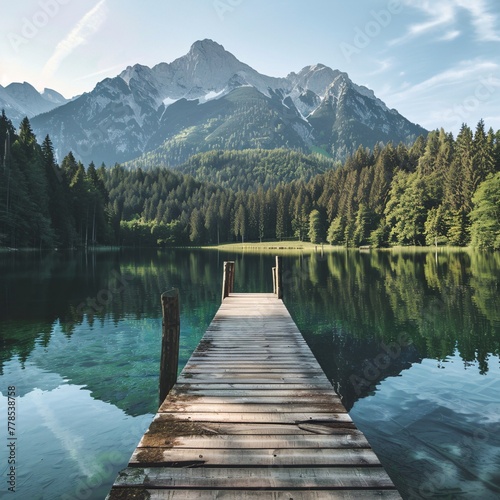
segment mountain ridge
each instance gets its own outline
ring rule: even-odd
[[[43,92],[37,91],[30,83],[26,82],[21,83],[14,82],[4,87],[0,85],[0,109],[4,109],[13,122],[19,122],[26,116],[30,119],[40,114],[50,111],[70,101],[56,91],[52,89],[45,88]]]
[[[411,142],[427,131],[389,108],[370,89],[353,83],[347,74],[320,64],[310,65],[284,78],[263,75],[239,60],[219,43],[206,39],[194,43],[187,54],[169,63],[159,63],[151,68],[140,64],[128,67],[117,76],[100,81],[94,89],[71,102],[33,118],[32,125],[38,135],[50,134],[59,158],[70,150],[81,160],[109,163],[132,161],[145,155],[155,156],[161,165],[175,166],[186,161],[191,155],[212,149],[291,148],[307,153],[319,149],[338,159],[343,159],[362,145],[372,148],[379,142]]]

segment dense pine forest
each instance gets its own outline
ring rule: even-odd
[[[17,131],[3,111],[0,120],[0,247],[71,248],[98,245],[158,246],[214,244],[234,241],[298,239],[343,246],[450,245],[500,249],[500,131],[487,130],[481,120],[474,131],[464,124],[456,138],[442,130],[432,132],[426,137],[419,137],[413,145],[380,145],[370,151],[361,147],[342,166],[321,156],[282,150],[214,151],[197,155],[176,170],[161,168],[147,170],[89,165],[85,166],[70,153],[58,165],[49,136],[39,144],[26,117]]]

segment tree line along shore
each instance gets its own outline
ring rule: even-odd
[[[24,119],[17,130],[3,111],[0,117],[0,248],[75,248],[102,245],[164,247],[189,245],[200,246],[239,242],[294,239],[319,244],[352,247],[426,246],[471,246],[484,249],[500,249],[500,131],[487,130],[482,120],[474,131],[464,124],[456,138],[442,129],[420,137],[411,145],[377,145],[371,150],[361,146],[342,165],[319,155],[286,150],[213,151],[197,155],[176,170],[162,167],[148,169],[83,165],[70,151],[58,164],[49,135],[39,144],[28,119]]]

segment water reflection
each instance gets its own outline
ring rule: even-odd
[[[335,253],[284,256],[285,304],[356,422],[364,431],[405,498],[456,497],[496,498],[500,480],[499,404],[500,382],[500,254],[463,253],[407,253],[340,251]],[[23,404],[34,408],[30,418],[25,411],[24,438],[48,450],[43,477],[57,484],[62,470],[85,483],[97,473],[88,467],[93,458],[105,466],[113,461],[108,454],[133,424],[127,442],[120,446],[123,463],[111,465],[113,472],[124,465],[157,406],[161,326],[160,293],[173,286],[180,288],[182,333],[179,367],[184,365],[219,306],[223,260],[236,260],[236,291],[271,291],[273,256],[178,250],[166,252],[116,252],[81,254],[0,254],[0,381],[3,387],[15,381]],[[34,455],[26,461],[24,480],[33,482],[33,473],[42,457]],[[89,449],[77,461],[72,450],[83,445]],[[103,492],[115,476],[112,471],[99,487]],[[43,442],[48,432],[55,436],[49,450]],[[47,499],[56,489],[47,483]],[[120,436],[107,428],[114,424]],[[134,423],[146,415],[144,425]]]
[[[130,450],[136,446],[138,438],[147,428],[153,415],[147,414],[137,417],[129,416],[114,406],[94,398],[85,387],[71,384],[55,373],[40,368],[32,361],[23,363],[16,357],[4,364],[4,374],[0,378],[2,388],[4,380],[16,385],[16,391],[18,395],[16,427],[18,442],[16,459],[17,485],[16,493],[8,495],[15,499],[48,499],[73,498],[104,499],[115,477],[130,457]],[[7,405],[4,397],[0,397],[0,411],[5,414]],[[2,477],[6,477],[6,461],[2,461]],[[38,346],[33,351],[43,350],[43,346]],[[60,336],[55,332],[54,337]]]
[[[480,374],[488,373],[490,354],[499,354],[500,344],[499,300],[500,262],[497,254],[440,253],[405,253],[373,252],[365,254],[352,252],[331,253],[322,259],[318,254],[301,260],[289,259],[289,285],[285,290],[291,312],[327,368],[349,407],[362,395],[368,394],[385,376],[397,374],[414,363],[426,358],[444,361],[458,350],[465,367],[477,362]],[[363,378],[365,387],[361,390],[360,380],[350,379],[352,373]],[[327,362],[327,356],[336,361]]]
[[[285,302],[350,409],[359,397],[370,393],[381,379],[397,374],[425,358],[444,361],[457,350],[465,366],[476,363],[481,374],[489,372],[489,354],[500,354],[500,258],[498,254],[464,253],[403,253],[346,251],[321,255],[287,257],[284,261]],[[132,406],[124,407],[120,389],[113,395],[108,382],[130,362],[129,371],[142,373],[144,369],[133,364],[153,362],[159,354],[160,317],[159,294],[172,286],[180,288],[183,326],[183,360],[187,359],[220,303],[222,260],[232,259],[237,261],[236,289],[243,291],[271,290],[272,255],[223,255],[216,252],[156,252],[29,255],[25,254],[0,256],[0,311],[1,333],[0,374],[4,363],[16,355],[24,363],[38,343],[48,348],[55,329],[62,331],[68,340],[75,335],[79,338],[69,347],[50,349],[36,361],[42,365],[61,367],[62,375],[83,384],[93,381],[96,393],[133,414]]]
[[[290,273],[286,301],[291,312],[325,371],[336,387],[357,426],[363,431],[405,499],[430,498],[470,498],[493,499],[500,496],[500,371],[499,344],[500,340],[499,305],[500,262],[498,254],[454,253],[402,253],[374,252],[367,254],[344,252],[329,255],[324,259],[313,256],[302,261],[289,260]]]

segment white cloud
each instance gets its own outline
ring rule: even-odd
[[[471,22],[475,29],[476,39],[479,41],[500,41],[500,35],[497,27],[498,21],[496,15],[492,14],[489,10],[486,0],[440,0],[440,3],[433,0],[403,0],[404,4],[410,8],[416,9],[420,11],[429,18],[424,22],[410,25],[405,35],[388,43],[391,45],[397,45],[408,41],[416,37],[424,35],[438,28],[444,28],[456,23],[460,10],[466,10],[469,14],[471,18]],[[439,40],[448,41],[457,37],[459,33],[457,30],[452,30]]]
[[[457,30],[453,30],[446,33],[446,34],[437,40],[442,41],[451,41],[455,39],[461,35],[461,32]]]
[[[461,7],[469,11],[472,17],[472,22],[476,29],[476,35],[480,41],[500,41],[500,35],[497,26],[498,22],[497,17],[489,11],[485,0],[456,0],[457,4]]]
[[[63,61],[78,47],[86,43],[99,29],[106,20],[108,10],[106,4],[106,0],[100,0],[90,11],[85,14],[82,18],[62,41],[57,46],[54,52],[45,65],[42,72],[44,77],[50,77],[56,72]]]
[[[499,65],[493,61],[475,60],[470,61],[463,61],[454,67],[437,74],[428,79],[421,82],[393,95],[394,100],[400,102],[413,97],[418,94],[433,93],[441,88],[449,86],[454,87],[460,86],[462,89],[471,83],[478,82],[480,78],[486,78],[499,70]]]
[[[380,61],[375,61],[375,63],[379,66],[375,70],[369,73],[370,76],[381,74],[389,69],[393,66],[393,61],[389,59],[384,60]]]
[[[463,122],[473,125],[478,122],[480,118],[485,118],[487,125],[497,127],[498,123],[495,117],[486,119],[496,103],[500,94],[500,64],[491,61],[480,59],[475,59],[461,62],[419,83],[407,86],[406,83],[397,89],[391,89],[379,96],[390,106],[394,106],[406,117],[429,129],[443,127],[447,130],[457,133]]]

